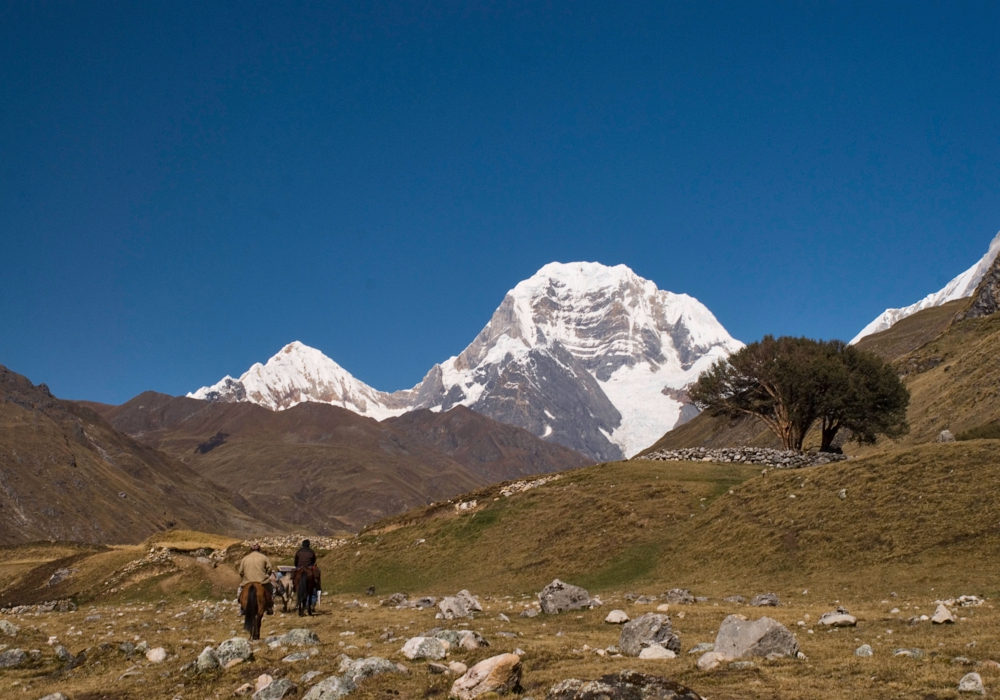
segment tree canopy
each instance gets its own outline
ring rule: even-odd
[[[830,451],[839,430],[849,429],[852,439],[862,444],[873,444],[880,435],[899,437],[909,430],[906,420],[909,393],[893,369],[878,356],[838,341],[818,341],[806,338],[764,336],[762,340],[748,345],[705,371],[688,392],[697,406],[713,415],[735,417],[749,415],[761,420],[779,438],[786,449],[801,449],[806,434],[818,421],[821,432],[821,450]]]

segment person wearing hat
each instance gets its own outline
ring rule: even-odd
[[[239,562],[238,572],[241,577],[241,582],[237,592],[237,599],[239,600],[243,588],[247,583],[256,582],[263,584],[267,593],[267,599],[265,603],[266,614],[273,615],[273,591],[270,579],[273,569],[270,561],[267,556],[262,553],[260,544],[255,542],[250,545],[251,551]],[[241,608],[241,615],[244,613]]]

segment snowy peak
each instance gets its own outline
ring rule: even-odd
[[[192,398],[214,401],[248,401],[275,410],[286,409],[303,402],[309,401],[333,404],[379,420],[405,412],[406,408],[395,404],[387,394],[378,391],[357,379],[333,360],[316,349],[296,341],[285,346],[264,364],[256,363],[237,380],[227,376],[217,384],[188,394]]]
[[[992,241],[986,254],[974,265],[951,281],[942,289],[907,307],[888,309],[870,323],[850,341],[853,345],[866,336],[886,330],[899,321],[922,310],[943,305],[954,300],[971,297],[997,257],[1000,252],[1000,231]]]

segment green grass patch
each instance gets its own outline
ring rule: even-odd
[[[648,576],[660,562],[662,547],[657,543],[642,543],[630,547],[602,566],[586,574],[574,577],[574,583],[592,591],[621,589]]]

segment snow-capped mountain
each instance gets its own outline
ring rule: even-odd
[[[610,267],[595,263],[551,263],[510,291],[476,339],[460,354],[434,366],[415,388],[390,394],[368,387],[320,352],[296,342],[284,348],[265,365],[255,365],[237,381],[229,378],[189,395],[206,400],[251,401],[278,410],[306,400],[333,403],[379,419],[414,409],[448,410],[459,403],[502,422],[522,427],[541,437],[573,448],[597,459],[616,459],[647,447],[668,430],[698,413],[683,392],[705,368],[743,345],[731,337],[705,306],[690,296],[663,291],[622,265]]]
[[[973,266],[951,281],[942,289],[907,307],[892,309],[888,309],[866,326],[850,343],[854,344],[866,336],[888,329],[899,321],[924,309],[939,306],[958,299],[971,297],[1000,252],[1000,232],[992,241],[986,254]]]
[[[227,376],[217,383],[188,394],[188,397],[211,401],[239,402],[248,401],[273,410],[283,410],[307,401],[336,405],[379,420],[404,413],[409,408],[393,400],[391,395],[374,389],[356,378],[320,351],[296,341],[285,346],[265,364],[256,363],[238,379]]]

